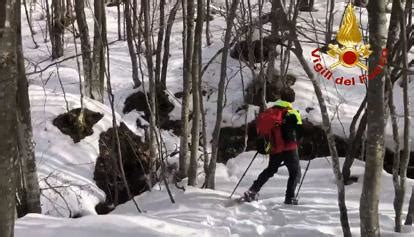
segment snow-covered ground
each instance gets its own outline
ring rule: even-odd
[[[17,221],[16,229],[16,237],[24,237],[28,236],[37,237],[71,237],[156,236],[200,236],[223,237],[230,236],[234,237],[261,236],[305,236],[309,237],[322,236],[342,236],[337,203],[337,191],[329,159],[319,158],[312,161],[300,192],[299,201],[301,205],[295,206],[282,205],[288,174],[287,170],[284,166],[262,189],[258,202],[247,203],[239,205],[229,206],[228,197],[250,161],[254,153],[247,152],[234,159],[230,160],[226,166],[219,164],[217,168],[217,191],[187,187],[185,192],[173,188],[173,194],[176,200],[175,204],[171,203],[164,187],[157,187],[152,191],[139,196],[136,200],[145,213],[139,214],[131,202],[119,206],[111,214],[103,216],[88,216],[75,219],[53,217],[35,214],[31,214]],[[383,187],[380,202],[380,217],[382,236],[412,236],[414,229],[410,227],[404,227],[403,234],[393,234],[394,215],[392,201],[394,195],[391,176],[384,172],[382,176]],[[355,175],[359,177],[359,182],[346,187],[348,212],[352,232],[354,236],[359,236],[359,201],[364,163],[357,161],[352,170]],[[259,173],[267,164],[268,158],[258,156],[240,186],[237,193],[241,193],[247,189]],[[301,162],[303,173],[307,162]],[[414,183],[409,180],[409,186]]]
[[[170,204],[164,188],[140,195],[137,200],[146,213],[138,214],[131,203],[120,205],[111,215],[97,216],[94,208],[97,203],[105,200],[105,194],[96,185],[93,179],[95,163],[99,153],[98,142],[100,133],[113,126],[107,99],[104,104],[85,98],[85,107],[105,115],[93,128],[94,134],[75,144],[68,136],[63,134],[51,123],[58,114],[66,112],[66,105],[58,75],[63,84],[69,109],[78,108],[80,104],[78,73],[75,59],[60,62],[59,68],[53,66],[41,73],[30,75],[30,94],[39,178],[42,191],[43,215],[29,215],[18,220],[16,226],[16,236],[129,236],[321,236],[334,236],[341,235],[338,209],[336,203],[336,188],[328,159],[321,158],[313,161],[301,192],[301,206],[289,207],[282,205],[287,172],[284,167],[261,191],[261,201],[249,204],[224,208],[227,198],[253,153],[244,153],[228,162],[227,167],[219,164],[217,172],[217,191],[189,188],[184,192],[172,188],[177,204]],[[110,44],[111,76],[118,122],[123,122],[139,136],[144,132],[137,128],[135,121],[141,115],[136,112],[122,114],[124,101],[133,92],[130,61],[127,44],[124,40]],[[337,86],[331,81],[321,78],[320,81],[332,120],[333,129],[338,135],[346,136],[351,119],[365,95],[365,86],[361,84],[353,86]],[[41,69],[53,63],[50,59],[50,42],[43,42],[45,23],[39,5],[33,16],[33,24],[39,48],[34,50],[25,17],[22,21],[24,49],[28,73]],[[239,126],[244,124],[245,111],[235,111],[244,104],[239,62],[229,58],[228,72],[230,80],[227,89],[227,104],[224,111],[223,126]],[[315,123],[321,123],[320,110],[310,82],[292,54],[289,73],[298,77],[294,88],[298,96],[294,106],[299,109],[304,117]],[[178,16],[171,38],[171,54],[167,78],[167,85],[170,95],[182,91],[182,54],[181,37],[182,25]],[[209,94],[204,100],[207,116],[207,132],[211,135],[215,120],[217,90],[221,60],[219,56],[211,65],[203,77],[203,87]],[[382,232],[391,235],[393,223],[392,201],[394,196],[390,176],[384,173],[382,198],[380,203]],[[216,16],[211,25],[213,45],[203,47],[203,61],[204,65],[221,48],[225,23],[223,18]],[[357,236],[359,223],[358,211],[361,183],[347,187],[347,201],[352,229]],[[315,4],[319,11],[313,14],[302,12],[298,23],[304,27],[313,19],[318,27],[324,25],[326,1],[318,0]],[[261,158],[256,161],[237,193],[243,192],[266,164],[267,159]],[[117,37],[116,9],[110,7],[107,11],[109,42],[115,41]],[[162,133],[169,149],[174,150],[180,139],[167,130]],[[68,32],[65,38],[65,58],[75,55],[72,35]],[[336,4],[334,31],[338,29],[345,3],[338,0]],[[169,114],[172,119],[180,119],[180,100],[170,99],[176,108]],[[398,114],[402,114],[402,90],[396,87],[395,96]],[[311,53],[318,45],[304,44],[304,54],[311,64]],[[350,77],[358,75],[359,71],[339,68],[334,73],[345,74]],[[362,177],[363,164],[358,161],[352,172]],[[244,85],[252,81],[248,68],[243,68]],[[254,119],[255,106],[249,106],[247,121]],[[93,32],[93,22],[90,10],[86,9],[90,31]],[[307,30],[306,35],[323,41],[323,37]],[[366,25],[366,10],[357,8],[362,14],[362,25]],[[64,219],[71,214],[86,216],[78,219]],[[314,107],[310,113],[305,112],[306,107]],[[333,61],[325,56],[324,60],[329,64]],[[201,184],[203,175],[199,175]]]

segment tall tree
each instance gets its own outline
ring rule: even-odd
[[[183,73],[183,97],[182,101],[181,122],[182,120],[181,128],[182,134],[180,138],[179,170],[179,177],[182,178],[187,177],[189,156],[188,153],[189,122],[189,116],[190,112],[189,108],[190,94],[190,87],[192,79],[191,76],[191,72],[193,55],[194,25],[194,0],[183,0],[183,7],[184,11],[187,11],[183,15],[184,22],[183,43],[184,58]]]
[[[192,83],[193,105],[193,120],[192,127],[191,144],[191,148],[190,163],[188,184],[195,186],[197,177],[197,166],[198,154],[200,126],[200,98],[199,89],[199,85],[201,78],[201,72],[202,44],[202,39],[204,16],[204,0],[197,0],[197,16],[194,41],[192,67]]]
[[[278,38],[279,26],[284,24],[283,22],[283,18],[279,12],[282,7],[279,0],[272,0],[271,16],[271,36],[273,39]],[[274,77],[274,69],[276,57],[276,45],[272,45],[270,50],[269,53],[269,61],[267,71],[267,79],[268,81],[272,81]],[[281,94],[279,93],[283,86],[283,83],[281,79],[283,77],[279,77],[276,82],[276,93],[277,95]],[[264,88],[261,90],[263,91],[266,89]],[[267,80],[264,77],[263,80]],[[265,87],[265,82],[264,85]]]
[[[205,186],[206,188],[215,189],[215,176],[219,142],[221,127],[223,113],[224,103],[223,105],[224,100],[225,84],[227,77],[227,63],[228,51],[230,47],[231,36],[234,23],[234,20],[236,16],[236,11],[240,0],[232,0],[231,6],[228,12],[228,15],[226,19],[226,24],[227,28],[225,33],[224,44],[221,61],[220,82],[219,80],[218,92],[217,107],[215,127],[214,126],[212,145],[212,152],[208,172],[206,175]]]
[[[95,0],[94,3],[94,17],[95,15],[94,24],[94,34],[93,57],[92,80],[91,89],[91,98],[95,99],[99,101],[103,102],[104,91],[105,73],[105,48],[107,44],[106,23],[106,17],[104,0]]]
[[[17,78],[17,115],[18,121],[17,126],[18,130],[17,137],[18,141],[19,157],[21,166],[22,174],[21,180],[23,185],[23,197],[20,197],[24,207],[23,214],[32,213],[41,213],[40,194],[36,165],[34,144],[33,139],[33,134],[31,120],[30,104],[28,90],[28,81],[25,73],[25,69],[22,46],[21,29],[21,15],[20,0],[16,0],[16,28],[17,32],[16,48],[18,77]]]
[[[148,75],[149,85],[149,101],[148,99],[151,114],[150,119],[150,130],[149,134],[150,150],[150,155],[152,159],[151,169],[154,174],[156,169],[156,163],[155,161],[157,156],[156,141],[157,137],[156,130],[156,85],[155,81],[153,67],[152,50],[153,46],[151,38],[152,38],[152,31],[150,30],[151,24],[151,8],[149,0],[142,0],[142,9],[144,17],[144,34],[145,52],[145,56],[147,64]]]
[[[126,23],[126,27],[127,41],[132,67],[132,77],[134,84],[135,89],[141,85],[141,83],[138,76],[138,65],[136,52],[134,44],[134,32],[133,21],[131,17],[132,16],[131,12],[131,0],[126,0],[125,5],[125,9],[124,16]],[[133,17],[136,18],[136,16]]]
[[[340,164],[335,141],[330,122],[331,121],[323,94],[320,85],[318,78],[315,74],[313,69],[309,65],[303,54],[303,49],[296,30],[296,23],[299,8],[296,6],[290,21],[288,21],[288,15],[285,11],[281,11],[283,17],[286,21],[289,28],[289,33],[295,47],[290,49],[298,59],[307,76],[308,76],[312,84],[320,107],[322,119],[322,127],[327,139],[329,151],[331,156],[333,172],[335,176],[338,195],[338,205],[340,213],[340,219],[343,235],[346,237],[352,236],[350,229],[348,217],[346,204],[344,180],[340,168]],[[284,6],[280,2],[279,6]]]
[[[15,109],[17,106],[16,100],[17,82],[17,67],[16,44],[17,37],[16,30],[16,15],[15,8],[16,0],[8,0],[4,1],[0,1],[0,90],[0,127],[0,135],[2,138],[0,142],[0,200],[0,236],[9,237],[14,237],[15,203],[15,164],[18,153],[16,140],[17,134],[16,124],[17,120]]]
[[[167,25],[166,34],[164,42],[164,49],[162,61],[161,78],[160,80],[163,87],[166,88],[166,80],[168,64],[169,59],[170,41],[171,33],[173,24],[175,20],[176,14],[179,8],[181,1],[182,0],[177,0],[177,1],[174,6],[171,10],[167,21]]]
[[[164,39],[164,35],[166,27],[165,26],[165,9],[166,1],[164,0],[160,0],[159,5],[159,26],[158,33],[156,50],[155,73],[155,81],[159,86],[160,84],[161,70],[161,63],[162,47]]]
[[[406,189],[406,179],[408,164],[410,160],[411,142],[411,135],[410,126],[411,122],[410,113],[409,91],[408,66],[408,62],[407,51],[408,51],[406,15],[402,6],[401,1],[394,1],[393,5],[396,4],[398,8],[401,32],[400,33],[401,52],[402,64],[403,93],[404,113],[404,143],[403,141],[404,148],[399,169],[399,187],[396,191],[396,195],[395,197],[394,204],[396,212],[396,232],[401,232],[401,217],[404,200]]]
[[[51,25],[49,31],[50,31],[50,35],[52,47],[52,59],[55,59],[60,57],[63,56],[64,33],[65,28],[64,23],[65,22],[64,15],[65,10],[63,0],[55,0],[53,1],[52,2],[52,8]],[[50,6],[46,6],[47,8]]]
[[[75,8],[77,23],[79,30],[81,42],[82,59],[83,65],[83,70],[85,85],[84,89],[86,96],[92,98],[92,88],[93,80],[92,76],[97,76],[92,74],[92,68],[93,64],[91,54],[91,47],[90,42],[89,31],[84,10],[84,0],[75,0]]]
[[[383,168],[384,138],[384,74],[382,71],[368,82],[367,95],[367,136],[366,157],[365,170],[360,205],[361,236],[371,237],[372,236],[380,236],[380,232],[378,214],[379,197],[381,185],[381,176]],[[379,63],[383,49],[386,45],[387,33],[386,3],[382,0],[370,0],[368,4],[368,11],[370,44],[373,52],[369,59],[369,71],[371,74]]]

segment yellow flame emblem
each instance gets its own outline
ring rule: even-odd
[[[369,44],[365,45],[362,44],[362,35],[360,31],[358,26],[358,22],[355,14],[354,9],[351,3],[349,3],[346,8],[344,16],[336,38],[341,45],[340,47],[336,44],[329,44],[328,55],[334,58],[339,57],[337,62],[336,62],[329,67],[333,69],[340,65],[350,68],[356,66],[358,66],[364,70],[368,71],[367,66],[360,61],[360,58],[368,58],[372,52]]]

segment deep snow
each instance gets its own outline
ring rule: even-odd
[[[336,190],[328,159],[323,158],[313,161],[302,191],[301,198],[303,205],[296,207],[281,206],[285,185],[286,171],[283,167],[277,176],[265,186],[259,202],[224,209],[225,201],[253,153],[245,153],[230,161],[227,166],[219,165],[217,172],[217,191],[188,188],[186,192],[173,189],[178,204],[170,204],[164,189],[140,195],[137,200],[147,213],[138,215],[130,203],[118,207],[111,215],[95,216],[94,206],[105,199],[104,193],[95,184],[93,178],[94,167],[99,151],[98,144],[99,134],[112,126],[110,110],[106,99],[104,104],[85,98],[85,107],[105,115],[93,128],[94,134],[76,144],[52,125],[53,118],[66,111],[62,90],[58,78],[58,71],[66,93],[69,109],[78,108],[80,104],[78,76],[75,59],[70,59],[41,73],[30,75],[30,94],[37,162],[42,195],[43,214],[51,216],[30,215],[18,220],[16,226],[16,236],[127,236],[187,236],[191,235],[208,236],[335,236],[341,234],[336,201]],[[144,132],[135,126],[135,120],[141,116],[137,111],[122,115],[123,104],[126,98],[136,90],[132,89],[131,69],[127,45],[124,40],[110,45],[111,78],[115,96],[115,106],[118,122],[125,122],[130,129],[141,136]],[[365,94],[365,86],[360,84],[351,87],[337,86],[332,82],[322,78],[320,80],[330,113],[334,132],[342,136],[346,135],[351,120]],[[24,50],[28,72],[44,68],[53,62],[49,59],[51,43],[42,41],[45,24],[39,5],[33,14],[35,37],[40,47],[34,50],[26,20],[22,17]],[[244,104],[239,62],[229,58],[228,73],[231,78],[227,88],[228,102],[224,110],[223,126],[239,126],[245,123],[245,111],[234,112]],[[319,107],[310,82],[292,54],[289,72],[298,78],[294,88],[297,93],[297,100],[293,105],[301,111],[303,117],[315,123],[321,123]],[[169,95],[182,91],[182,73],[181,20],[178,16],[171,38],[171,54],[167,79]],[[220,63],[219,56],[207,70],[203,79],[203,88],[211,94],[208,99],[204,97],[209,137],[214,126]],[[392,211],[393,190],[390,176],[384,173],[381,206],[381,227],[384,233],[391,233],[393,224]],[[204,65],[221,48],[225,23],[223,18],[216,16],[211,25],[213,45],[203,47],[203,61]],[[353,232],[358,235],[358,211],[361,183],[347,187],[347,199]],[[319,28],[324,26],[326,0],[314,3],[321,10],[311,14],[302,12],[298,23],[305,27],[313,18]],[[265,159],[258,159],[238,191],[239,195],[247,188],[266,163]],[[116,9],[108,8],[107,13],[109,42],[117,39]],[[180,141],[168,131],[163,131],[163,136],[170,151],[174,150]],[[336,1],[334,30],[337,30],[345,5],[344,1]],[[65,38],[65,58],[75,54],[72,35],[68,32]],[[180,100],[170,99],[176,107],[170,114],[171,119],[180,119]],[[402,90],[397,87],[395,92],[398,114],[402,114]],[[311,62],[311,53],[318,45],[304,44],[304,56]],[[357,75],[360,71],[340,68],[335,73],[344,73],[350,76]],[[243,67],[243,76],[245,86],[252,80],[249,70]],[[249,105],[247,122],[253,119],[258,107]],[[361,177],[363,171],[361,162],[357,162],[353,172]],[[93,32],[93,22],[90,9],[85,9],[88,17],[89,29]],[[362,14],[362,26],[367,26],[366,10],[357,8]],[[304,31],[309,36],[323,41],[323,35],[316,35],[311,31]],[[64,219],[70,215],[90,215],[79,219]],[[315,108],[310,113],[304,112],[307,107]],[[387,136],[388,146],[392,145],[391,136]],[[333,61],[325,56],[328,65]],[[199,176],[201,185],[203,175]],[[268,3],[264,9],[270,9]]]
[[[157,186],[152,192],[148,192],[136,197],[141,209],[145,210],[145,214],[138,214],[132,202],[120,205],[111,214],[103,216],[88,216],[76,219],[61,218],[32,214],[18,220],[16,227],[16,237],[32,236],[37,237],[70,237],[74,236],[85,237],[142,236],[239,236],[334,236],[341,236],[342,232],[339,221],[336,187],[329,158],[319,158],[312,161],[300,192],[298,206],[291,206],[283,204],[285,190],[288,174],[286,167],[282,167],[279,171],[262,189],[258,202],[247,203],[228,207],[228,197],[250,161],[255,152],[245,152],[235,159],[230,160],[226,166],[219,164],[217,168],[217,191],[187,187],[185,192],[172,188],[177,204],[171,204],[165,188]],[[394,215],[392,204],[393,196],[392,176],[384,172],[382,176],[383,185],[380,201],[380,216],[382,236],[412,236],[413,227],[404,227],[405,234],[394,235],[393,231]],[[359,201],[364,162],[357,161],[351,171],[360,179],[358,183],[346,187],[347,205],[351,229],[354,236],[359,236]],[[268,158],[260,155],[255,161],[236,193],[242,193],[249,187],[258,174],[267,164]],[[302,161],[302,174],[308,162]],[[414,183],[409,180],[409,186]]]

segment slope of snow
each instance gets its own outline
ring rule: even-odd
[[[299,198],[300,206],[289,206],[283,204],[288,173],[285,167],[280,168],[279,172],[262,188],[258,202],[248,203],[226,207],[230,203],[228,197],[254,153],[247,152],[229,161],[227,166],[219,164],[217,168],[217,191],[187,187],[185,192],[172,188],[176,203],[172,205],[163,186],[156,186],[152,192],[148,192],[135,198],[145,212],[139,215],[131,201],[119,206],[111,214],[103,216],[87,216],[76,219],[56,218],[39,215],[29,215],[18,220],[16,226],[16,237],[24,237],[29,235],[33,237],[52,237],[56,236],[67,237],[77,236],[82,237],[143,236],[237,236],[241,237],[254,236],[305,236],[310,237],[321,236],[342,236],[337,203],[337,192],[329,158],[319,158],[312,161],[301,190]],[[403,234],[393,234],[393,218],[394,214],[392,205],[393,195],[392,177],[384,172],[382,176],[383,187],[380,202],[380,219],[382,236],[412,236],[413,227],[404,227]],[[352,232],[354,236],[359,236],[359,201],[364,164],[358,160],[352,170],[355,175],[359,177],[359,182],[346,187],[348,212]],[[236,198],[247,189],[259,173],[267,165],[268,159],[260,155],[253,164],[235,195]],[[307,163],[302,161],[302,174]],[[414,183],[409,181],[410,186]]]
[[[336,187],[329,162],[324,158],[313,161],[300,195],[302,204],[296,208],[282,205],[287,174],[286,168],[281,168],[280,173],[265,186],[261,193],[261,201],[232,207],[225,208],[226,200],[253,154],[245,153],[230,161],[227,166],[217,164],[217,191],[205,190],[188,187],[186,193],[171,187],[177,202],[171,205],[163,187],[144,194],[136,198],[146,213],[138,215],[131,202],[120,206],[112,214],[105,216],[95,216],[94,206],[105,199],[104,193],[97,187],[93,179],[93,173],[97,156],[99,134],[112,126],[110,111],[105,97],[105,105],[85,98],[85,107],[105,115],[94,127],[94,134],[76,144],[52,125],[52,120],[58,115],[66,111],[59,75],[66,92],[69,109],[79,108],[79,81],[75,58],[61,62],[58,68],[53,66],[42,72],[30,76],[30,94],[39,178],[42,191],[43,214],[55,216],[69,216],[69,208],[73,214],[89,215],[79,219],[58,218],[40,215],[29,215],[17,221],[16,236],[121,236],[315,236],[341,236],[336,198]],[[126,98],[137,90],[132,88],[131,67],[127,44],[124,40],[110,44],[111,76],[118,122],[123,121],[137,134],[142,135],[142,131],[135,126],[136,119],[140,117],[140,113],[132,112],[126,115],[122,114],[123,105]],[[351,119],[365,95],[365,86],[361,84],[353,86],[336,86],[334,82],[320,78],[322,88],[332,120],[332,127],[335,133],[342,136],[346,135]],[[224,109],[223,126],[239,126],[244,124],[246,112],[236,112],[243,104],[243,85],[248,85],[252,80],[250,71],[237,61],[229,58],[228,69],[227,103]],[[42,33],[45,29],[45,21],[38,5],[33,17],[36,42],[41,46],[34,50],[26,20],[23,15],[23,33],[24,51],[27,62],[27,72],[41,69],[57,61],[50,60],[50,42],[44,42]],[[310,82],[292,54],[289,72],[298,77],[295,87],[297,99],[294,105],[299,109],[304,117],[315,123],[321,123],[319,107]],[[171,95],[182,90],[182,71],[181,20],[178,16],[171,38],[171,54],[167,78],[168,91]],[[207,136],[211,136],[216,114],[217,87],[220,74],[220,56],[211,65],[203,77],[203,88],[209,94],[204,99],[207,123]],[[394,194],[390,175],[383,173],[383,190],[380,203],[382,232],[386,235],[392,235],[393,218],[392,203]],[[211,25],[213,45],[203,47],[203,65],[221,48],[225,21],[217,15]],[[347,188],[347,204],[353,233],[358,236],[359,220],[358,213],[361,179],[358,183]],[[320,10],[315,13],[301,13],[299,24],[305,26],[313,19],[321,30],[324,23],[326,1],[317,0],[315,4]],[[237,193],[243,193],[266,164],[266,159],[258,158]],[[117,16],[115,8],[108,8],[107,13],[109,42],[117,40]],[[179,140],[168,131],[162,131],[168,150],[174,150],[179,144]],[[59,60],[76,54],[71,33],[65,35],[65,56]],[[336,4],[334,30],[338,29],[345,2],[337,0]],[[394,94],[398,114],[402,115],[402,91],[397,87]],[[170,115],[172,119],[180,119],[180,100],[170,99],[176,107]],[[304,44],[304,56],[312,63],[311,53],[318,45]],[[346,70],[339,68],[334,72],[352,77],[359,74],[359,70]],[[363,163],[357,162],[352,172],[362,178]],[[253,120],[257,107],[249,106],[247,121]],[[89,29],[93,33],[93,21],[91,11],[87,10]],[[308,36],[323,41],[323,35],[316,35],[311,31],[304,31]],[[362,9],[362,25],[367,26],[366,10]],[[314,107],[310,113],[305,112],[306,107]],[[324,60],[329,64],[333,61],[325,56]],[[200,185],[204,176],[200,170]],[[224,1],[214,1],[220,6]],[[264,10],[270,10],[268,3]],[[243,84],[240,69],[243,73]]]
[[[94,133],[75,144],[69,136],[61,133],[57,127],[52,124],[53,119],[60,114],[67,112],[65,99],[62,93],[53,91],[36,86],[30,86],[30,94],[32,114],[32,121],[34,132],[34,138],[36,142],[36,153],[38,173],[42,192],[42,208],[45,214],[60,216],[68,216],[71,214],[78,214],[82,215],[95,213],[95,205],[100,201],[105,201],[105,193],[97,187],[93,179],[93,175],[96,160],[99,154],[99,148],[98,143],[100,134],[112,127],[112,117],[110,109],[106,106],[96,101],[86,98],[85,97],[84,106],[93,111],[103,114],[104,116],[93,128]],[[66,98],[69,110],[80,107],[80,103],[79,96],[68,93],[66,93]],[[128,127],[132,127],[139,135],[139,130],[135,129],[135,123]],[[117,122],[124,122],[117,114]],[[68,210],[72,210],[70,214]]]

